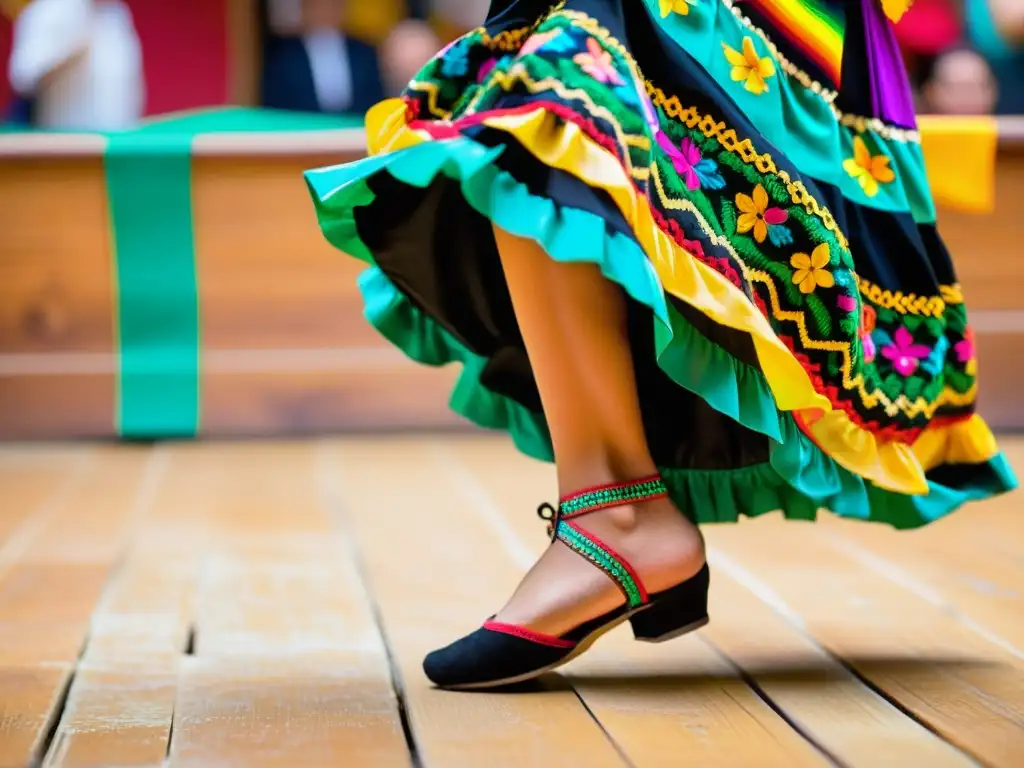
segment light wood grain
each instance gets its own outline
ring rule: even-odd
[[[93,768],[100,766],[411,766],[399,706],[404,705],[417,758],[422,766],[626,765],[794,766],[840,764],[854,768],[982,765],[1015,768],[1024,749],[1024,654],[1019,650],[1024,530],[1013,495],[978,504],[914,533],[824,519],[818,525],[763,519],[707,529],[714,570],[710,627],[662,647],[633,643],[627,630],[616,631],[532,694],[457,694],[433,690],[419,667],[424,653],[474,628],[504,600],[547,540],[533,509],[556,492],[551,466],[518,456],[505,438],[437,436],[124,446],[0,445],[0,516],[5,532],[0,544],[0,767]],[[1011,462],[1024,460],[1024,442],[1005,441]]]
[[[865,768],[901,768],[912,765],[966,767],[975,765],[974,761],[907,716],[853,675],[841,662],[723,572],[716,572],[709,610],[714,619],[702,635],[744,671],[785,715],[844,765]]]
[[[208,479],[222,489],[204,518],[211,536],[197,595],[195,658],[185,659],[177,703],[169,763],[173,766],[332,766],[348,762],[359,765],[408,766],[409,760],[383,646],[363,586],[348,556],[348,543],[338,533],[319,493],[315,451],[307,443],[275,446],[240,446],[206,451]]]
[[[21,662],[16,668],[6,668],[1,686],[24,689],[10,695],[16,716],[0,717],[0,765],[24,765],[40,759],[45,737],[60,714],[58,710],[88,630],[89,622],[125,538],[130,530],[147,452],[115,449],[88,450],[53,489],[50,500],[25,521],[0,552],[0,625],[10,642],[4,654]],[[6,708],[8,695],[0,695]]]
[[[738,577],[761,598],[786,608],[817,641],[898,703],[928,723],[952,743],[989,764],[1004,765],[1024,748],[1024,726],[1014,713],[1024,711],[1024,672],[1002,648],[901,584],[860,566],[811,525],[763,519],[734,526],[711,528],[708,533],[714,567]]]

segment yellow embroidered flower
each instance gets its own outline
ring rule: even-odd
[[[681,15],[687,15],[689,12],[689,6],[697,4],[699,0],[659,0],[659,8],[661,17],[665,18],[674,13]]]
[[[754,189],[752,197],[742,193],[738,193],[735,198],[736,204],[741,213],[737,219],[736,227],[738,233],[743,234],[752,231],[755,239],[758,243],[763,243],[770,232],[769,226],[782,224],[787,220],[788,214],[783,210],[775,207],[769,208],[769,197],[763,185],[759,184]]]
[[[823,243],[816,247],[810,256],[804,253],[796,253],[791,258],[790,263],[796,270],[792,278],[793,283],[799,285],[800,291],[805,294],[812,293],[817,287],[828,288],[834,286],[835,282],[833,276],[826,268],[830,261],[830,248],[828,243]]]
[[[890,158],[883,154],[873,156],[862,138],[858,136],[854,138],[854,157],[846,159],[843,163],[843,168],[852,178],[856,179],[867,196],[872,197],[878,194],[880,189],[879,185],[892,182],[895,178],[895,173],[889,165]]]
[[[756,95],[760,95],[768,91],[767,79],[775,75],[776,71],[774,64],[770,57],[759,58],[752,39],[748,36],[743,39],[742,53],[723,43],[722,44],[726,58],[732,66],[731,77],[733,81],[744,81],[744,88]]]

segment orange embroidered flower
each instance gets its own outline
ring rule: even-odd
[[[613,65],[611,53],[603,48],[595,38],[589,37],[587,41],[587,51],[576,54],[573,59],[574,63],[596,80],[602,83],[616,85],[622,85],[624,81]]]
[[[830,248],[828,243],[823,243],[816,247],[810,256],[804,253],[797,253],[792,256],[790,262],[795,269],[792,279],[793,283],[799,285],[801,293],[810,294],[818,287],[827,288],[834,286],[834,276],[826,268],[830,261]]]
[[[843,168],[852,178],[856,179],[867,196],[872,197],[878,194],[880,184],[891,183],[895,178],[895,173],[889,165],[891,159],[884,154],[872,155],[862,138],[858,136],[853,140],[854,156],[843,161]]]
[[[732,66],[731,79],[738,82],[743,80],[745,89],[759,96],[768,91],[767,79],[775,75],[776,71],[774,64],[770,57],[759,58],[751,37],[747,36],[743,39],[742,52],[738,51],[723,43],[723,48],[726,58]]]
[[[737,232],[743,234],[752,231],[755,239],[758,243],[763,243],[768,235],[770,226],[780,225],[787,220],[788,214],[780,208],[769,207],[769,197],[764,187],[760,183],[754,189],[752,197],[742,193],[737,194],[735,200],[740,213],[736,224]]]
[[[688,15],[690,5],[696,5],[699,0],[659,0],[659,10],[662,18],[666,18],[673,13],[680,15]]]

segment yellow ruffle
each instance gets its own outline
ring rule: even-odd
[[[604,190],[615,202],[650,259],[664,289],[724,326],[748,333],[755,346],[759,362],[780,411],[794,411],[817,444],[840,465],[880,487],[905,494],[925,494],[928,490],[924,469],[942,463],[951,438],[938,435],[953,428],[928,429],[919,441],[921,453],[904,443],[879,443],[872,434],[852,422],[844,411],[833,410],[828,399],[815,391],[808,373],[778,337],[767,320],[738,287],[685,250],[657,226],[647,200],[637,192],[617,158],[587,136],[576,124],[562,122],[541,107],[532,112],[484,118],[487,126],[508,133],[545,165],[570,173],[593,188]],[[370,110],[366,120],[371,154],[393,151],[431,140],[430,135],[412,130],[405,124],[405,105],[399,100],[389,100]],[[983,421],[977,418],[964,423],[957,433],[956,455],[971,455],[974,460],[986,460],[996,454],[995,443]]]

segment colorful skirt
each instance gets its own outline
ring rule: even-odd
[[[789,518],[813,519],[819,509],[908,529],[936,520],[964,503],[1009,490],[1017,484],[987,425],[976,414],[975,343],[949,256],[938,234],[907,82],[883,5],[873,0],[614,0],[494,0],[487,22],[437,54],[399,98],[376,105],[366,117],[370,157],[355,163],[309,171],[306,176],[324,235],[339,249],[370,264],[360,280],[369,322],[414,360],[431,365],[463,363],[451,405],[478,425],[507,430],[523,453],[551,461],[550,435],[496,250],[492,225],[539,243],[553,260],[595,263],[627,296],[630,335],[649,445],[677,504],[698,522],[728,521],[779,509]]]

